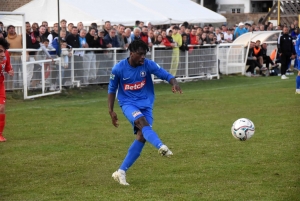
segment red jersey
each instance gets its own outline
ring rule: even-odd
[[[0,84],[4,82],[4,71],[6,72],[10,72],[8,71],[12,70],[12,66],[11,66],[9,53],[6,49],[5,54],[5,56],[3,61],[0,64],[1,69],[0,74]]]

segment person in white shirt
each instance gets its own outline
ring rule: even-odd
[[[232,29],[231,28],[227,30],[224,34],[224,40],[229,43],[232,43],[233,39]]]

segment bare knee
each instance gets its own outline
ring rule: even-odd
[[[141,142],[144,143],[146,142],[145,138],[144,138],[141,130],[138,130],[136,135],[136,139]]]
[[[0,114],[4,114],[5,112],[5,105],[4,104],[0,104]]]
[[[142,130],[143,127],[148,126],[149,126],[149,124],[144,116],[142,117],[138,118],[140,119],[135,120],[135,122],[134,122],[136,127],[140,130]]]

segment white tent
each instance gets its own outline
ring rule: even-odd
[[[192,23],[205,23],[226,22],[226,18],[189,0],[59,0],[60,14],[60,19],[66,19],[68,23],[71,22],[75,24],[81,21],[86,26],[90,25],[93,21],[99,25],[103,25],[105,21],[111,21],[112,24],[123,24],[126,26],[133,26],[136,20],[140,20],[145,22],[150,21],[153,25],[176,23],[181,23],[185,21]],[[58,0],[34,0],[12,12],[25,13],[26,21],[32,22],[38,22],[40,25],[42,21],[47,21],[51,27],[51,25],[58,21]],[[9,16],[0,17],[0,20],[6,25],[12,24],[16,26],[21,26],[22,24],[21,20],[17,17]]]

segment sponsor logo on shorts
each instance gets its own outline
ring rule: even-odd
[[[143,114],[139,111],[134,111],[132,114],[132,115],[134,118],[141,114]]]
[[[142,80],[141,82],[137,82],[132,84],[124,84],[124,88],[125,92],[127,90],[137,90],[141,89],[145,86],[146,82],[146,79]]]

